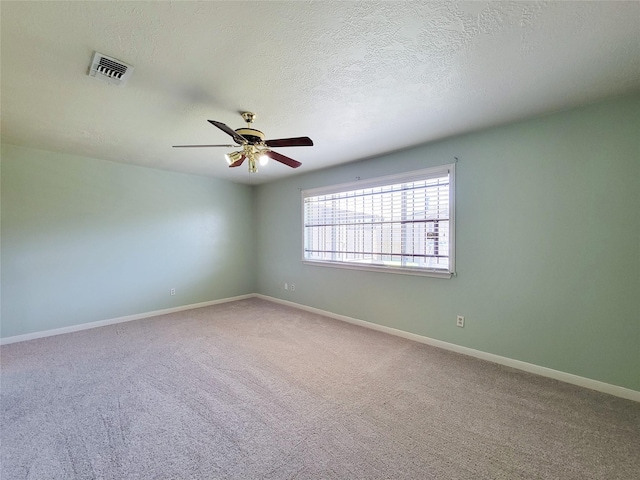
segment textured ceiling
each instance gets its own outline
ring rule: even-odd
[[[240,182],[255,183],[385,153],[448,136],[556,111],[640,89],[640,2],[332,2],[1,2],[1,105],[3,142],[170,170],[213,176]],[[222,156],[228,149],[171,149],[171,144],[229,144],[231,138],[205,121],[214,118],[234,128],[243,127],[238,110],[257,111],[255,126],[271,138],[311,136],[316,146],[275,149],[304,163],[297,171],[273,161],[251,176],[244,166],[229,170]],[[110,86],[86,75],[94,49],[134,66],[133,76],[125,87]]]

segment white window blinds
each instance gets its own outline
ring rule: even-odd
[[[374,179],[343,185],[303,191],[304,215],[304,261],[326,263],[355,267],[391,270],[399,270],[405,273],[420,273],[431,272],[453,274],[453,182],[454,164],[441,167],[388,177]]]

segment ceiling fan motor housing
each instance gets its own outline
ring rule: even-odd
[[[264,142],[265,136],[261,131],[255,129],[249,128],[241,128],[234,131],[246,139],[247,139],[249,143],[253,145],[258,144]]]

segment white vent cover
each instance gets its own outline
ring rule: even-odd
[[[133,67],[122,62],[116,59],[97,52],[94,53],[88,75],[104,81],[110,84],[122,86],[127,82],[133,71]]]

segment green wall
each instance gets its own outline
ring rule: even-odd
[[[313,307],[628,388],[640,391],[640,96],[636,95],[454,138],[389,155],[290,178],[258,187],[254,198],[259,250],[257,274],[258,292]],[[445,279],[367,272],[301,264],[301,190],[449,163],[458,157],[456,171],[456,277]],[[464,329],[454,326],[457,313],[466,317]],[[283,290],[284,281],[296,284],[295,292]]]
[[[9,145],[1,145],[1,250],[2,308],[1,337],[7,337],[251,293],[255,292],[252,192],[250,187],[220,180],[163,171]],[[176,296],[170,296],[170,288],[176,288]]]
[[[526,362],[640,391],[640,95],[634,95],[532,120],[454,138],[381,157],[293,177],[257,187],[3,144],[1,167],[1,337],[7,337],[256,292]],[[304,265],[301,261],[301,190],[450,163],[458,156],[456,191],[457,275],[450,280]],[[455,315],[466,315],[465,328],[455,327]],[[295,292],[283,290],[283,282],[296,284]]]

